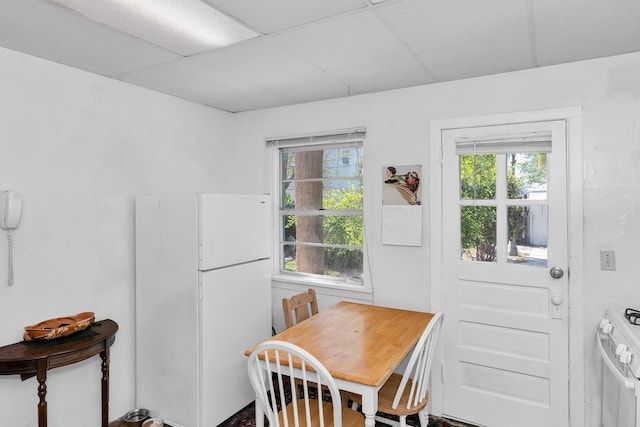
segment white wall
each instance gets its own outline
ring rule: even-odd
[[[366,237],[374,289],[373,299],[376,304],[418,309],[430,309],[429,256],[429,203],[424,204],[424,245],[418,248],[381,245],[381,190],[380,179],[382,167],[389,164],[423,164],[423,177],[428,177],[429,153],[429,120],[437,119],[574,106],[582,106],[584,229],[584,271],[575,275],[586,278],[578,288],[583,289],[585,381],[584,422],[586,426],[599,426],[601,366],[595,348],[595,328],[607,308],[622,306],[640,307],[640,264],[636,260],[640,229],[640,53],[616,57],[421,87],[241,114],[246,140],[253,140],[362,126],[367,128],[364,157]],[[599,251],[603,249],[616,250],[617,272],[599,271]],[[274,315],[280,308],[281,291],[272,302]],[[423,193],[423,199],[428,201],[428,194]]]
[[[605,59],[282,108],[231,115],[0,48],[0,188],[22,191],[25,201],[23,222],[15,234],[15,283],[12,288],[1,283],[7,270],[5,234],[0,231],[0,346],[20,340],[23,326],[48,318],[90,310],[99,318],[114,318],[121,326],[112,352],[111,419],[121,415],[134,405],[134,318],[133,199],[136,194],[187,191],[254,192],[270,191],[270,159],[264,147],[264,138],[362,126],[368,129],[364,162],[366,192],[365,209],[370,270],[374,303],[413,309],[430,309],[428,193],[424,192],[423,247],[381,246],[381,170],[387,164],[423,164],[423,177],[429,174],[429,120],[444,118],[582,105],[583,117],[584,229],[584,272],[585,426],[599,426],[600,368],[594,346],[594,328],[608,306],[640,306],[640,294],[636,280],[640,273],[635,250],[640,234],[640,53]],[[95,359],[49,372],[48,397],[51,427],[94,425],[99,418],[99,361]],[[36,381],[0,376],[0,425],[36,426]],[[602,249],[616,250],[617,272],[600,272],[597,252]],[[274,292],[274,317],[280,310],[281,291]],[[338,296],[326,294],[327,303]]]
[[[23,193],[24,207],[22,222],[14,234],[15,285],[7,286],[7,243],[5,231],[0,231],[0,346],[22,340],[23,327],[49,318],[74,314],[83,311],[95,311],[97,319],[112,318],[121,326],[111,353],[111,420],[121,416],[135,406],[134,359],[134,197],[139,194],[208,191],[225,193],[240,192],[263,192],[262,181],[238,178],[238,170],[260,171],[264,165],[261,140],[256,149],[239,149],[232,115],[0,48],[0,189],[11,189]],[[78,364],[49,371],[48,379],[49,427],[76,427],[100,424],[100,358],[96,357]],[[29,427],[37,425],[37,382],[35,378],[21,382],[19,376],[0,376],[0,426]]]

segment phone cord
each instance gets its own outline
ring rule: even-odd
[[[13,250],[12,233],[12,229],[9,229],[8,232],[8,284],[9,286],[13,285]]]

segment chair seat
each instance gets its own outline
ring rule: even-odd
[[[407,404],[411,387],[411,382],[408,383],[398,405],[398,408],[394,409],[392,407],[393,400],[398,389],[400,383],[402,379],[402,375],[394,373],[380,390],[378,395],[379,397],[379,411],[389,414],[396,415],[405,415],[414,414],[425,408],[428,402],[429,395],[420,403],[407,409]]]
[[[428,392],[426,398],[416,406],[407,408],[407,402],[411,387],[411,381],[406,385],[405,390],[399,403],[397,408],[393,410],[392,405],[393,401],[403,376],[395,373],[392,375],[378,392],[378,411],[386,414],[402,416],[415,414],[425,408],[428,402]],[[360,395],[350,393],[349,397],[359,405],[362,405],[362,400]]]
[[[360,413],[344,407],[342,409],[342,427],[362,427],[364,424],[364,416]],[[315,427],[320,425],[320,416],[317,402],[313,402],[314,404],[310,408],[311,426],[307,425],[306,419],[300,419],[299,422],[299,427]],[[324,421],[325,427],[333,427],[333,407],[332,403],[323,401]],[[294,417],[294,403],[289,403],[286,408],[290,424]],[[305,417],[305,409],[303,400],[297,400],[298,411],[299,415],[303,418]],[[281,411],[278,416],[280,421],[280,425],[284,427],[284,421],[283,414]]]
[[[399,421],[397,422],[385,417],[376,416],[376,420],[387,424],[407,427],[407,416],[417,414],[420,422],[420,427],[428,427],[428,415],[427,406],[429,395],[427,388],[435,344],[444,318],[442,312],[436,312],[424,330],[409,359],[403,375],[393,373],[378,392],[378,413],[398,416]],[[358,395],[351,395],[353,403],[352,410],[362,405],[362,397]],[[398,404],[396,409],[392,408],[393,402],[398,397]],[[415,391],[410,400],[411,388],[415,383]],[[405,381],[404,387],[399,386]],[[421,399],[416,404],[415,399]]]
[[[335,380],[325,366],[306,350],[292,343],[276,340],[267,340],[256,347],[249,356],[248,367],[249,378],[256,395],[256,403],[261,405],[271,426],[294,427],[334,427],[363,427],[365,416],[340,404],[342,398]],[[286,390],[285,383],[295,388],[294,378],[303,378],[303,399],[296,398],[297,390]],[[321,399],[311,399],[313,385],[313,394],[319,394]],[[328,401],[322,398],[325,388],[328,395]]]

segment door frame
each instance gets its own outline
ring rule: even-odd
[[[442,263],[443,258],[442,213],[442,156],[441,152],[442,134],[445,130],[452,129],[557,120],[565,120],[567,127],[567,164],[568,266],[569,280],[568,287],[569,385],[569,418],[571,427],[584,427],[584,323],[583,308],[584,304],[582,282],[583,284],[583,191],[582,168],[582,107],[569,107],[431,120],[429,124],[429,167],[430,259],[431,311],[437,311],[443,308],[441,280],[444,273]],[[431,413],[442,416],[443,408],[443,380],[442,369],[438,374],[438,367],[442,365],[442,344],[439,352],[434,360],[434,373],[431,377]]]

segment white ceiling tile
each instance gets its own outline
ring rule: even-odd
[[[533,5],[537,51],[539,65],[547,65],[614,55],[640,50],[640,0],[562,0],[536,0]]]
[[[218,9],[233,16],[264,34],[269,34],[289,28],[312,22],[358,9],[362,9],[365,5],[362,0],[230,0],[202,0]]]
[[[398,88],[429,83],[433,80],[419,63],[371,12],[360,12],[283,32],[270,37],[274,44],[297,54],[349,86],[352,94]]]
[[[262,108],[273,105],[284,105],[290,101],[272,93],[263,91],[252,84],[236,78],[225,73],[220,73],[216,70],[204,68],[194,64],[186,59],[147,69],[134,72],[120,78],[123,81],[188,100],[232,112]]]
[[[179,56],[166,50],[98,24],[50,3],[38,0],[3,0],[0,16],[0,46],[19,51],[98,74],[113,76],[126,72],[179,58]]]
[[[505,72],[532,67],[532,62],[525,0],[471,0],[439,1],[407,0],[382,6],[376,11],[379,15],[419,57],[427,67],[438,79],[443,81]]]
[[[347,95],[348,87],[320,69],[308,63],[302,58],[274,46],[272,42],[266,39],[262,39],[241,44],[233,48],[221,49],[192,57],[187,60],[194,65],[202,68],[214,70],[218,73],[246,82],[261,90],[271,92],[294,103],[338,97]]]
[[[348,88],[326,73],[296,57],[276,48],[267,40],[262,39],[227,48],[220,49],[163,65],[130,73],[121,77],[121,80],[199,102],[229,111],[238,111],[346,96]]]

